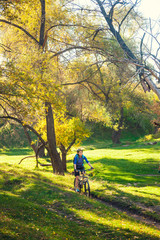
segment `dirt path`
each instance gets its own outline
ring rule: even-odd
[[[115,208],[117,210],[121,211],[123,213],[127,214],[129,216],[146,224],[154,226],[159,229],[160,229],[160,222],[156,220],[155,220],[148,216],[148,218],[145,214],[145,216],[141,213],[138,214],[136,211],[134,214],[133,210],[130,211],[129,209],[124,207],[120,207],[118,204],[105,201],[97,197],[93,196],[90,197],[94,199],[95,199],[100,202],[106,205],[106,206]]]
[[[106,200],[100,198],[96,196],[91,193],[91,194],[90,198],[100,202],[104,204],[109,207],[115,208],[116,210],[120,211],[125,214],[126,214],[131,217],[142,222],[146,224],[151,225],[159,229],[160,229],[160,221],[156,220],[158,219],[152,219],[154,218],[143,213],[143,209],[144,210],[153,211],[155,211],[155,209],[152,209],[145,207],[145,210],[143,205],[142,207],[142,204],[135,203],[139,206],[137,207],[141,207],[142,211],[142,212],[139,212],[135,210],[135,213],[133,209],[129,209],[129,207],[121,206],[117,203],[115,202],[110,202]],[[73,190],[74,192],[74,188],[67,188],[66,186],[55,184],[47,183],[44,181],[45,184],[52,186],[54,185],[55,186],[63,188],[65,190]],[[51,207],[47,207],[47,208],[51,210]]]

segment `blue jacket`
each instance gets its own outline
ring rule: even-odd
[[[89,162],[85,156],[83,154],[81,158],[80,159],[78,154],[76,154],[74,158],[74,162],[72,163],[76,164],[76,168],[78,169],[79,168],[83,168],[84,164],[84,160],[88,163]]]

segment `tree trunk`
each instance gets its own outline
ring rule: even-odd
[[[41,158],[45,157],[45,151],[44,153],[45,147],[43,147],[45,146],[41,147],[39,151],[38,156]]]
[[[113,144],[120,144],[121,142],[120,141],[121,133],[121,129],[115,130],[113,128],[112,139]]]
[[[63,151],[62,154],[62,165],[64,172],[67,172],[67,168],[66,159],[66,155],[67,155],[66,151]]]
[[[56,147],[56,140],[55,133],[54,120],[53,115],[52,108],[50,103],[46,102],[45,104],[46,110],[46,114],[47,132],[47,136],[48,144],[49,156],[50,156],[53,169],[53,173],[58,174],[59,174],[63,175],[64,173],[62,166],[62,162],[60,158],[59,154]]]
[[[60,150],[62,154],[62,163],[63,169],[66,173],[67,169],[67,164],[66,157],[68,152],[74,144],[76,140],[76,136],[74,136],[74,138],[72,142],[70,144],[66,150],[65,146],[61,143],[60,144]]]
[[[115,144],[120,144],[120,140],[121,134],[122,128],[121,130],[123,123],[124,118],[123,111],[123,107],[121,107],[120,113],[120,117],[119,121],[118,130],[114,130],[113,128],[112,138],[112,142]]]
[[[45,15],[46,15],[45,12],[45,0],[40,0],[41,2],[41,21],[40,32],[39,43],[42,47],[44,42],[45,27],[46,18]]]
[[[45,157],[45,147],[46,146],[42,145],[42,143],[38,141],[38,145],[37,149],[38,153],[38,157],[42,158]]]
[[[62,143],[60,147],[60,148],[62,155],[62,165],[64,172],[67,172],[67,167],[66,160],[67,152],[64,145]]]
[[[62,162],[58,153],[56,146],[56,142],[55,131],[53,114],[52,110],[51,103],[47,102],[45,103],[46,111],[46,118],[47,130],[48,150],[49,156],[50,156],[53,169],[53,173],[62,175],[64,174],[62,166]],[[43,47],[45,30],[45,24],[46,20],[45,17],[45,0],[40,0],[41,4],[41,23],[40,32],[39,43],[41,47]]]
[[[45,157],[45,151],[44,153],[45,147],[43,147],[45,146],[41,147],[39,151],[38,156],[41,158]]]
[[[36,157],[36,163],[37,161],[36,165],[38,168],[38,157],[42,157],[41,158],[45,157],[45,151],[44,153],[45,148],[44,144],[43,146],[42,144],[39,140],[38,138],[38,146],[37,146],[34,144],[32,144],[32,140],[29,133],[28,132],[26,127],[24,126],[23,125],[24,132],[27,138],[30,145],[35,153]]]

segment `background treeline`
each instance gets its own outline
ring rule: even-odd
[[[133,142],[146,135],[151,134],[153,134],[158,131],[152,123],[150,118],[145,118],[142,113],[139,117],[139,122],[134,117],[133,119],[131,115],[129,115],[127,120],[127,115],[124,121],[124,128],[121,135],[121,142],[123,143],[129,141]],[[0,148],[30,147],[30,145],[25,135],[24,130],[19,124],[11,123],[7,121],[6,122],[1,124],[0,133]],[[89,130],[90,128],[91,136],[85,140],[89,142],[91,141],[98,140],[108,143],[108,140],[111,144],[112,140],[112,128],[106,126],[105,127],[103,123],[99,123],[91,121],[86,121],[86,126]],[[37,138],[35,136],[31,131],[30,133],[32,137],[33,141],[37,142]]]

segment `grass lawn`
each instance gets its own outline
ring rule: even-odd
[[[104,148],[98,149],[93,145],[86,145],[84,153],[96,169],[90,175],[90,182],[92,195],[121,208],[126,209],[126,212],[108,205],[104,202],[98,201],[94,198],[88,198],[73,191],[73,183],[74,177],[70,174],[73,169],[73,152],[68,157],[68,173],[63,176],[52,175],[52,167],[43,167],[35,168],[35,159],[32,158],[26,159],[19,165],[19,161],[24,157],[28,155],[34,155],[30,149],[24,149],[0,150],[0,189],[0,239],[41,239],[58,240],[83,239],[125,239],[149,239],[160,239],[160,229],[154,226],[154,222],[147,224],[137,220],[127,213],[128,211],[135,212],[142,215],[144,219],[153,219],[157,222],[160,221],[160,175],[158,172],[160,150],[160,144],[150,146],[140,143],[135,145]],[[47,160],[41,159],[41,163]]]

